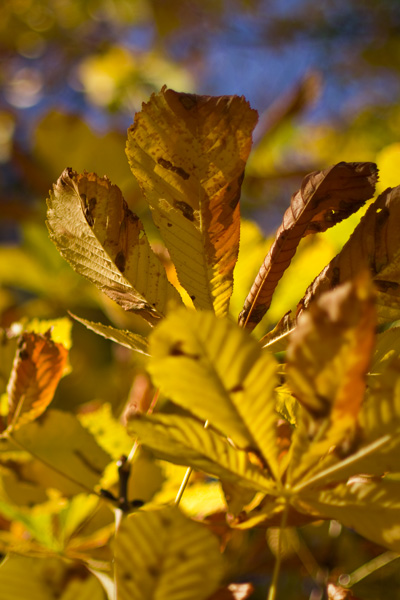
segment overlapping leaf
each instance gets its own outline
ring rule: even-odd
[[[225,439],[192,418],[172,415],[164,415],[160,414],[148,416],[140,414],[133,414],[128,422],[128,431],[132,434],[137,434],[140,443],[152,450],[156,456],[177,464],[191,466],[196,469],[218,477],[223,481],[238,483],[244,486],[266,492],[275,489],[275,481],[269,478],[267,472],[250,461],[248,454],[244,451],[236,449]]]
[[[102,324],[103,323],[96,323],[76,316],[70,313],[73,318],[84,325],[84,326],[105,338],[115,342],[130,349],[146,355],[148,354],[148,339],[138,334],[136,334],[128,330],[124,330]]]
[[[157,510],[139,511],[129,516],[123,520],[117,533],[115,543],[115,563],[118,600],[205,600],[218,588],[223,570],[217,539],[203,526],[187,518],[176,507],[165,507]]]
[[[159,325],[151,336],[149,370],[156,385],[176,403],[188,410],[204,421],[209,420],[210,424],[232,440],[239,448],[249,448],[259,453],[262,459],[277,477],[276,418],[273,391],[276,384],[276,363],[273,357],[267,353],[263,353],[256,341],[247,333],[226,318],[222,319],[207,311],[195,313],[181,309],[170,316]]]
[[[320,470],[327,455],[329,460],[338,461],[340,454],[346,453],[345,448],[351,449],[356,433],[357,423],[366,388],[366,374],[370,364],[375,336],[375,313],[371,285],[367,277],[363,276],[324,295],[300,317],[297,327],[291,336],[287,352],[287,371],[288,383],[297,398],[312,416],[304,415],[293,440],[292,457],[290,467],[292,481],[305,471],[310,477],[316,464]],[[301,448],[301,452],[296,452],[296,444]],[[336,448],[337,456],[331,451]]]
[[[275,241],[268,253],[252,287],[245,301],[243,309],[239,317],[239,323],[250,329],[254,328],[269,308],[276,285],[291,261],[302,236],[319,231],[324,231],[357,211],[374,193],[377,176],[377,169],[375,163],[346,163],[342,162],[326,170],[312,173],[306,176],[299,191],[292,196],[291,204],[284,215],[282,224],[277,232]]]
[[[252,131],[257,121],[257,114],[242,97],[232,96],[212,97],[178,93],[164,87],[159,94],[153,94],[150,100],[137,115],[128,132],[127,154],[132,169],[152,210],[153,218],[159,229],[177,270],[179,280],[198,308],[215,310],[216,314],[226,314],[233,283],[233,269],[237,260],[239,240],[239,199],[245,164],[250,151]]]
[[[20,426],[34,419],[44,412],[52,400],[56,388],[65,368],[68,354],[67,349],[61,344],[53,342],[49,335],[42,335],[31,332],[24,332],[21,337],[7,388],[8,396],[8,428]]]
[[[398,233],[400,218],[400,186],[393,189],[390,188],[381,194],[375,202],[371,205],[342,250],[329,264],[314,281],[310,286],[298,307],[298,312],[308,307],[311,301],[338,284],[352,279],[357,273],[362,265],[366,265],[370,268],[377,292],[376,299],[378,323],[392,322],[400,317],[400,239]]]
[[[126,310],[137,312],[152,323],[165,313],[169,302],[180,303],[180,296],[173,286],[169,283],[163,266],[152,250],[147,239],[141,222],[129,209],[118,187],[111,184],[107,178],[101,178],[94,174],[79,175],[70,169],[66,169],[55,185],[48,201],[48,226],[51,238],[61,254],[77,272],[85,276]]]

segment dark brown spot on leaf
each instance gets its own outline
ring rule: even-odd
[[[242,384],[237,384],[237,385],[230,389],[229,391],[232,393],[234,393],[239,392],[244,390],[244,388]]]
[[[190,221],[194,221],[194,210],[190,205],[183,201],[174,201],[174,206],[181,211],[184,217]]]
[[[121,249],[117,254],[115,258],[115,264],[120,272],[123,273],[125,270],[126,262],[126,258],[124,253]]]
[[[22,360],[26,360],[30,358],[29,352],[24,348],[22,348],[19,352],[19,358]]]
[[[182,105],[186,110],[190,110],[194,108],[197,104],[197,99],[195,95],[191,94],[183,94],[179,96],[179,100]]]
[[[196,298],[195,295],[191,295],[190,297],[193,302]]]
[[[183,168],[175,166],[169,161],[162,158],[159,158],[156,162],[166,169],[171,171],[175,173],[182,178],[182,179],[187,180],[190,176]]]
[[[178,340],[171,348],[168,355],[177,357],[181,356],[193,359],[194,360],[199,360],[200,356],[196,354],[191,354],[187,352],[185,352],[182,348],[182,341]]]

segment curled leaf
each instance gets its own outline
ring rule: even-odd
[[[400,208],[400,186],[393,189],[389,188],[378,197],[368,210],[341,251],[317,277],[307,290],[297,309],[298,314],[308,306],[325,291],[353,278],[364,264],[369,267],[376,290],[376,302],[378,323],[391,322],[400,318],[400,240],[399,236]]]
[[[276,238],[265,259],[244,304],[243,310],[239,316],[239,324],[252,330],[262,318],[270,306],[273,294],[278,283],[284,272],[291,262],[301,238],[312,233],[324,231],[348,217],[360,208],[367,200],[373,196],[377,179],[377,166],[373,163],[341,163],[322,171],[312,173],[304,179],[300,190],[292,196],[291,204],[284,215],[282,223],[276,234]]]
[[[233,285],[233,270],[237,259],[239,242],[239,200],[245,165],[251,148],[252,132],[257,120],[257,114],[242,97],[232,96],[213,97],[179,93],[164,87],[159,94],[153,94],[150,100],[137,115],[128,132],[127,153],[131,168],[152,210],[153,218],[164,240],[176,268],[179,280],[198,308],[215,310],[216,314],[226,314]]]
[[[7,388],[9,409],[8,418],[8,426],[16,427],[33,420],[43,413],[52,400],[57,386],[66,365],[68,353],[67,349],[61,344],[56,343],[51,340],[49,335],[42,335],[31,332],[24,332],[21,337]]]
[[[48,201],[48,226],[51,238],[61,254],[77,272],[83,275],[126,310],[137,312],[152,323],[165,314],[168,302],[180,303],[181,299],[178,293],[168,281],[164,268],[150,246],[139,218],[130,211],[119,188],[111,183],[107,178],[100,178],[95,173],[78,174],[71,169],[66,169],[54,186]]]

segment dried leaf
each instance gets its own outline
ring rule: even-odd
[[[392,322],[400,317],[400,239],[398,234],[400,218],[400,186],[393,189],[390,188],[381,194],[378,198],[370,207],[341,251],[320,274],[309,287],[297,310],[298,314],[325,291],[353,278],[363,265],[367,265],[371,270],[374,283],[377,290],[376,299],[378,323]]]
[[[148,339],[138,334],[136,334],[128,330],[123,330],[102,324],[103,323],[95,323],[79,317],[70,312],[69,314],[77,321],[83,324],[84,326],[105,338],[113,341],[132,350],[134,350],[142,354],[148,355]]]
[[[244,304],[239,320],[240,325],[253,329],[263,317],[270,305],[273,294],[278,282],[291,261],[301,238],[309,234],[326,230],[354,213],[373,195],[377,178],[377,166],[373,163],[346,163],[342,162],[323,171],[311,173],[304,179],[300,190],[292,196],[291,205],[285,213],[282,224],[277,232],[275,241],[268,253]]]
[[[51,340],[49,335],[42,335],[31,332],[26,332],[22,334],[7,387],[9,412],[8,417],[8,427],[15,428],[35,419],[44,412],[52,400],[57,386],[66,365],[68,353],[67,349],[61,344],[56,343]]]
[[[139,218],[130,211],[118,187],[111,184],[107,178],[101,178],[91,172],[80,176],[71,169],[66,169],[53,188],[48,201],[48,226],[51,238],[61,254],[77,272],[83,275],[126,310],[137,312],[150,322],[154,322],[166,313],[168,302],[181,303],[179,294],[168,281],[164,268],[150,246]]]
[[[199,309],[214,309],[218,316],[227,312],[233,285],[233,270],[237,259],[239,242],[239,199],[244,170],[251,146],[251,134],[257,120],[257,114],[242,97],[232,96],[213,97],[179,93],[164,87],[159,94],[153,94],[150,100],[137,115],[128,132],[127,154],[132,169],[152,210],[153,218],[162,235],[176,268],[179,280]]]

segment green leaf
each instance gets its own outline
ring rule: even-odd
[[[61,254],[77,272],[83,275],[126,310],[137,312],[151,322],[161,317],[166,311],[169,301],[178,304],[182,301],[177,291],[168,281],[164,267],[152,250],[146,237],[140,219],[130,211],[118,187],[111,184],[107,178],[101,178],[94,174],[79,175],[70,169],[66,169],[53,188],[48,201],[48,226],[51,238]]]
[[[165,507],[157,510],[139,511],[125,518],[122,522],[116,536],[115,545],[115,563],[118,600],[205,600],[218,588],[223,570],[217,539],[203,526],[188,519],[176,507]]]
[[[272,356],[262,351],[256,341],[247,333],[226,318],[222,319],[207,311],[195,313],[188,310],[179,310],[162,322],[151,335],[149,370],[156,385],[175,402],[204,421],[208,420],[210,424],[232,440],[239,447],[252,449],[259,453],[276,477],[278,477],[276,437],[276,416],[273,392],[276,384],[276,362]]]
[[[128,421],[128,430],[131,435],[137,434],[141,444],[150,449],[160,458],[177,464],[191,466],[196,469],[217,476],[222,480],[237,483],[250,488],[267,492],[275,488],[275,482],[269,478],[269,473],[251,462],[247,453],[232,447],[228,441],[209,429],[204,428],[197,420],[187,417],[160,414],[148,416],[141,414],[133,414]]]
[[[226,314],[233,285],[233,270],[237,259],[239,243],[239,197],[246,162],[250,152],[252,131],[257,121],[257,114],[242,97],[232,96],[213,97],[179,93],[165,87],[159,93],[152,95],[150,100],[135,117],[134,123],[128,131],[127,154],[132,171],[139,183],[176,268],[179,280],[189,294],[197,308],[212,309],[219,315]]]
[[[148,339],[138,334],[136,334],[128,330],[123,330],[102,324],[103,323],[96,323],[79,317],[71,313],[69,313],[74,319],[82,324],[89,329],[102,336],[130,349],[146,355],[148,354]]]

